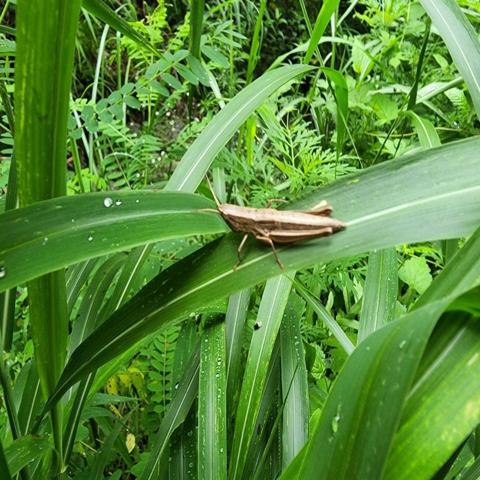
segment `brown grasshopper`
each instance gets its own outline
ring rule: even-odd
[[[346,228],[345,224],[338,220],[329,217],[333,209],[326,201],[322,201],[312,209],[307,211],[296,211],[278,210],[271,208],[257,208],[243,207],[231,204],[220,204],[214,193],[214,196],[218,210],[224,219],[234,231],[241,232],[245,234],[238,248],[238,265],[241,261],[240,254],[250,233],[258,240],[271,246],[278,264],[283,270],[283,265],[278,256],[274,244],[289,244],[310,239],[331,235]]]

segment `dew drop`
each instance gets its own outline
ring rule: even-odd
[[[399,348],[402,349],[404,348],[407,343],[407,342],[408,341],[404,340],[399,344]]]
[[[93,237],[91,234],[88,238],[89,243],[90,242],[93,241]]]
[[[0,279],[2,279],[6,277],[7,272],[5,266],[1,265],[0,266]]]
[[[113,199],[110,197],[106,197],[103,201],[104,206],[107,208],[111,207],[113,204]]]
[[[141,200],[137,199],[135,201],[136,204],[140,203],[140,201]]]
[[[333,417],[331,425],[332,431],[334,433],[336,433],[338,431],[338,427],[340,420],[341,416],[337,414],[335,417]]]
[[[122,201],[121,200],[117,200],[116,202],[115,200],[115,205],[118,206],[122,205]]]

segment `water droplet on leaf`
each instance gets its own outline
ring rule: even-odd
[[[106,197],[103,201],[104,206],[107,208],[111,207],[113,204],[113,199],[110,197]]]

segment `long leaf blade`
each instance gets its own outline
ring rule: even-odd
[[[259,410],[267,375],[268,366],[291,288],[291,280],[285,276],[278,276],[267,282],[257,317],[257,328],[252,337],[244,373],[241,392],[235,417],[235,426],[231,459],[229,467],[229,478],[236,479],[241,478],[247,459],[248,450],[253,438],[253,433]]]
[[[338,218],[347,221],[347,230],[333,236],[282,249],[280,253],[283,264],[290,269],[299,269],[316,263],[320,259],[324,262],[402,243],[414,242],[467,235],[480,223],[480,213],[478,207],[480,199],[479,139],[455,143],[368,169],[357,175],[339,181],[305,200],[298,208],[308,208],[325,198],[335,207]],[[213,242],[191,256],[179,262],[152,281],[135,297],[114,314],[76,350],[57,388],[56,396],[88,372],[114,357],[159,327],[186,316],[207,303],[224,297],[240,289],[257,284],[277,274],[279,268],[270,249],[253,242],[247,244],[248,253],[238,268],[234,268],[237,261],[238,235],[230,234],[223,239]]]
[[[445,43],[458,69],[466,83],[469,89],[478,118],[480,119],[480,43],[475,30],[466,17],[455,0],[421,0],[421,3],[431,18],[433,23],[437,28]]]
[[[188,191],[195,191],[203,178],[215,156],[226,144],[247,118],[273,93],[284,84],[298,76],[309,71],[312,67],[301,65],[288,65],[266,73],[236,95],[214,118],[186,152],[169,181],[167,186],[167,190]]]
[[[188,194],[143,192],[117,192],[114,196],[100,193],[64,197],[40,203],[21,209],[10,211],[0,215],[0,228],[7,233],[0,238],[0,256],[4,274],[0,281],[0,291],[42,274],[82,260],[110,253],[151,241],[200,234],[211,234],[229,231],[217,213],[209,211],[215,204],[202,197]]]
[[[199,379],[198,406],[198,479],[216,479],[221,480],[227,478],[227,433],[226,422],[227,418],[226,403],[226,384],[225,365],[226,361],[225,338],[225,329],[223,323],[218,323],[207,328],[201,342],[201,353]]]

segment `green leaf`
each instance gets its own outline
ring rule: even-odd
[[[445,316],[435,330],[419,369],[416,380],[409,393],[407,401],[402,411],[401,425],[395,437],[385,472],[385,478],[398,480],[415,478],[419,480],[432,479],[435,473],[461,444],[480,421],[480,327],[478,318],[470,319],[457,313]],[[475,293],[478,302],[478,289]]]
[[[82,4],[90,13],[119,32],[128,37],[139,45],[151,51],[154,55],[158,55],[159,53],[140,32],[136,30],[125,20],[121,17],[102,0],[83,0]]]
[[[404,265],[398,270],[398,275],[401,280],[420,294],[424,293],[432,282],[432,276],[425,258],[415,256],[405,261]]]
[[[475,30],[462,11],[458,4],[455,0],[421,0],[421,4],[425,9],[432,20],[433,25],[436,27],[443,39],[451,55],[454,62],[466,83],[468,87],[478,118],[480,118],[480,43]]]
[[[226,342],[227,362],[226,379],[227,377],[228,410],[233,412],[235,401],[238,397],[240,386],[238,380],[240,373],[242,354],[242,340],[245,328],[251,294],[251,289],[245,289],[230,296],[225,320],[226,328]]]
[[[307,374],[301,329],[301,313],[303,309],[303,302],[297,295],[291,294],[285,312],[280,332],[282,390],[284,405],[283,409],[282,450],[282,463],[285,468],[299,452],[308,440],[309,398]]]
[[[342,347],[346,353],[350,355],[354,351],[354,346],[348,337],[340,326],[323,305],[302,285],[298,282],[294,281],[297,290],[307,303],[330,331]]]
[[[5,455],[2,443],[0,441],[0,470],[1,478],[5,480],[11,480],[12,477],[11,477],[9,469]]]
[[[149,455],[149,459],[140,477],[140,480],[150,480],[157,477],[155,475],[161,458],[168,444],[169,439],[176,428],[183,423],[196,397],[198,390],[199,366],[199,352],[197,350],[192,357],[186,372],[167,411],[161,423],[158,431],[153,441],[153,448]]]
[[[76,36],[81,0],[73,0],[66,2],[59,0],[47,0],[41,1],[19,0],[16,9],[17,54],[15,68],[15,149],[18,172],[18,192],[19,202],[22,207],[66,194],[66,153],[67,125]],[[61,270],[29,282],[28,287],[30,324],[38,371],[44,396],[48,397],[54,388],[63,368],[65,358],[67,337],[67,309],[64,271]],[[52,414],[53,433],[56,448],[61,458],[62,444],[62,415],[60,404]],[[61,469],[62,465],[53,464],[51,470]]]
[[[441,299],[450,294],[460,294],[480,284],[480,227],[474,233],[434,280],[429,287],[417,301],[413,307],[416,308]]]
[[[201,344],[198,401],[198,476],[202,479],[227,479],[227,434],[226,387],[226,372],[225,327],[223,322],[207,328],[201,340]]]
[[[47,437],[36,437],[29,435],[27,435],[15,441],[4,449],[5,457],[6,457],[11,475],[15,475],[21,471],[22,469],[35,461],[41,460],[46,454],[52,450],[52,445]]]
[[[375,332],[362,342],[348,359],[336,381],[324,408],[319,422],[306,448],[302,453],[302,461],[294,479],[313,478],[321,471],[324,479],[380,478],[401,413],[401,409],[431,332],[438,318],[449,301],[445,300],[441,302],[432,303],[413,312]]]
[[[365,283],[362,308],[360,319],[360,326],[358,334],[358,344],[375,331],[394,319],[398,291],[397,256],[395,248],[371,252],[369,256],[367,276]]]
[[[254,436],[254,429],[259,410],[267,375],[268,366],[291,288],[291,283],[290,279],[282,275],[269,280],[263,294],[246,362],[240,396],[235,416],[235,426],[229,468],[229,477],[233,480],[240,479],[247,462],[247,456],[250,444]]]
[[[290,65],[266,73],[240,92],[215,116],[202,133],[189,148],[176,168],[167,185],[167,190],[188,191],[195,191],[209,168],[214,158],[227,143],[242,124],[270,95],[283,85],[297,76],[309,71],[311,67],[300,65]]]
[[[191,53],[195,58],[200,59],[201,38],[202,32],[203,21],[204,11],[204,0],[191,0],[190,5],[190,42],[189,49]]]
[[[330,19],[337,8],[341,0],[325,0],[322,5],[317,17],[312,33],[304,59],[304,63],[308,64],[311,60],[324,33]]]
[[[335,98],[337,107],[336,123],[337,135],[336,144],[337,158],[340,156],[345,140],[347,129],[348,107],[348,88],[345,77],[339,71],[329,68],[324,67],[320,69],[334,85]]]
[[[197,195],[161,192],[142,192],[96,193],[59,198],[35,204],[25,208],[13,210],[0,215],[0,229],[8,234],[0,236],[0,260],[5,275],[0,280],[0,291],[40,275],[83,260],[121,250],[151,241],[200,234],[223,233],[229,229],[218,214],[207,211],[215,205],[210,201]]]
[[[412,123],[419,138],[420,145],[425,149],[437,147],[441,145],[441,141],[435,128],[431,122],[428,119],[420,117],[419,115],[412,111],[408,111],[404,113],[410,118]]]
[[[373,109],[380,121],[380,124],[388,123],[394,120],[398,117],[399,111],[396,102],[390,99],[385,95],[378,93],[373,95],[370,102]]]
[[[277,249],[284,266],[292,270],[310,266],[320,261],[325,262],[403,243],[457,237],[470,234],[480,222],[480,213],[478,206],[480,199],[480,139],[470,139],[377,165],[352,176],[346,177],[319,191],[294,206],[298,209],[309,209],[325,198],[334,206],[337,217],[347,223],[346,230],[332,236]],[[239,235],[233,233],[211,243],[163,272],[141,290],[139,294],[117,311],[74,352],[51,402],[81,377],[127,349],[159,327],[183,318],[207,304],[265,280],[278,274],[279,268],[269,247],[254,241],[246,242],[244,260],[236,269]]]

